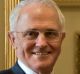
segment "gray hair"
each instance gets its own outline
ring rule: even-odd
[[[38,3],[36,2],[46,4],[51,6],[56,9],[59,17],[60,23],[62,27],[63,32],[64,31],[65,19],[61,11],[57,5],[53,0],[24,0],[22,1],[15,7],[10,16],[10,31],[14,31],[15,29],[15,25],[17,22],[19,15],[20,10],[25,6],[30,4],[33,3]]]

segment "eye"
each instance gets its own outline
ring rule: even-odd
[[[26,32],[25,32],[23,36],[28,39],[33,39],[37,38],[38,34],[38,32],[34,31],[28,31]]]
[[[48,38],[55,38],[59,36],[59,33],[56,31],[47,31],[46,33],[45,31],[45,36]]]

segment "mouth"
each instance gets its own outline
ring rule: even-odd
[[[52,53],[50,52],[32,52],[33,55],[42,55],[40,56],[44,55],[48,55]]]

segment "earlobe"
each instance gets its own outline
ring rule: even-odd
[[[8,37],[10,42],[13,47],[15,43],[15,38],[12,32],[8,32]]]

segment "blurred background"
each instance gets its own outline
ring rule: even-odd
[[[62,47],[62,51],[60,56],[55,66],[54,70],[54,74],[80,74],[80,0],[55,0],[59,6],[62,11],[63,15],[64,14],[66,21],[65,27],[66,31],[66,38],[64,40]],[[10,67],[14,64],[16,60],[15,53],[12,49],[13,49],[9,43],[9,41],[7,37],[7,35],[9,28],[9,19],[10,11],[14,8],[17,3],[19,3],[19,0],[0,0],[0,70],[6,69]]]

